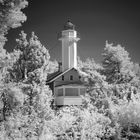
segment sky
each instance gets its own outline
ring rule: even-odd
[[[65,23],[66,23],[69,18],[76,27],[76,31],[80,34],[81,39],[78,43],[78,56],[83,60],[89,57],[94,58],[96,62],[101,62],[103,58],[102,57],[103,50],[107,39],[109,43],[114,43],[114,45],[121,44],[130,54],[132,61],[140,63],[140,6],[137,0],[77,0],[33,0],[29,2],[29,6],[23,10],[27,17],[27,21],[19,28],[10,30],[8,36],[7,34],[8,40],[5,47],[9,52],[14,48],[15,44],[15,38],[18,38],[18,35],[23,29],[29,36],[33,30],[43,45],[49,50],[52,60],[56,59],[57,61],[61,61],[61,42],[57,40],[57,34],[62,30]]]

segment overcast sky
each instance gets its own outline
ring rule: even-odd
[[[64,23],[70,18],[72,22],[76,26],[76,30],[80,33],[81,39],[78,43],[78,54],[81,58],[83,60],[88,57],[92,57],[99,63],[102,59],[101,54],[105,45],[105,41],[107,40],[111,43],[120,44],[125,47],[128,52],[129,52],[131,57],[134,62],[140,62],[140,4],[135,0],[75,0],[33,0],[29,2],[29,6],[23,11],[27,16],[27,21],[23,25],[23,26],[17,29],[11,30],[8,35],[9,40],[6,45],[6,50],[12,50],[15,43],[15,38],[17,38],[20,30],[24,30],[25,32],[29,34],[33,31],[35,32],[42,44],[46,46],[46,48],[50,50],[51,59],[55,59],[61,62],[61,43],[57,39],[57,35],[63,28]]]

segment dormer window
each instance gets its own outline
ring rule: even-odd
[[[64,74],[62,77],[62,81],[64,81]]]
[[[71,80],[73,80],[73,76],[71,74],[70,79]]]

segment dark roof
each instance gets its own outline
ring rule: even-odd
[[[72,23],[69,19],[65,24],[64,26],[64,30],[70,30],[68,29],[72,30],[75,30],[75,25],[73,24]]]
[[[53,73],[48,75],[47,80],[47,82],[50,81],[62,73],[61,71],[57,71]]]

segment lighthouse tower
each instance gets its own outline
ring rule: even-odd
[[[62,43],[62,72],[71,68],[76,68],[77,70],[77,43],[80,39],[77,35],[77,31],[75,30],[75,26],[68,20],[66,24],[64,25],[64,29],[62,30],[60,35],[59,36],[58,41],[59,39]]]
[[[62,45],[62,68],[58,71],[53,74],[51,74],[46,83],[49,85],[53,92],[54,96],[54,101],[55,105],[59,106],[66,105],[82,105],[82,100],[81,95],[85,95],[86,91],[86,88],[84,84],[81,80],[81,75],[85,75],[87,74],[83,72],[78,69],[77,68],[77,43],[80,39],[74,25],[69,21],[67,21],[63,29],[59,35],[58,33],[58,39],[61,41]]]

